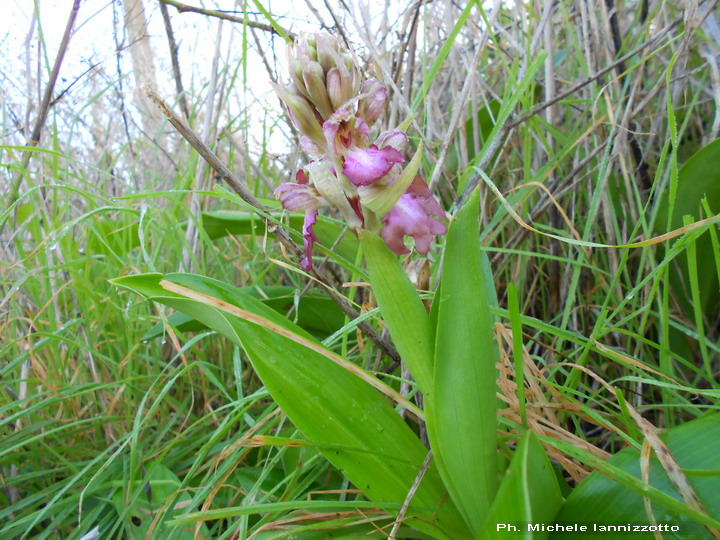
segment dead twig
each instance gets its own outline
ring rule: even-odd
[[[186,119],[190,119],[190,110],[182,81],[178,57],[178,47],[175,38],[167,5],[161,1],[159,5],[162,16],[169,44],[172,70],[178,96],[180,107]]]
[[[271,25],[249,20],[243,17],[237,17],[229,14],[223,11],[200,8],[184,4],[174,0],[157,0],[162,4],[173,5],[180,13],[189,12],[196,13],[229,21],[242,24],[278,35],[280,35],[278,31]],[[293,40],[297,35],[284,29],[281,29]]]

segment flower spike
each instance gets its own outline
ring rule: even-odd
[[[283,183],[274,192],[284,208],[294,211],[305,211],[303,230],[305,255],[300,265],[307,270],[312,268],[312,248],[317,239],[313,230],[320,208],[333,207],[354,232],[364,227],[379,233],[393,252],[400,254],[409,253],[404,237],[411,236],[419,253],[427,254],[435,235],[443,234],[448,230],[441,220],[445,217],[441,206],[432,196],[427,185],[417,174],[421,162],[422,146],[418,147],[411,161],[403,166],[409,143],[404,124],[398,128],[382,131],[371,145],[370,130],[381,118],[388,100],[388,89],[377,79],[362,80],[354,57],[337,39],[326,33],[300,34],[288,51],[291,83],[285,87],[274,85],[275,91],[287,107],[292,121],[302,133],[301,146],[311,160],[297,175],[295,183]]]

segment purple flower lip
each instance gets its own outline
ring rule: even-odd
[[[422,254],[427,254],[434,236],[447,233],[447,227],[433,217],[444,218],[444,213],[442,207],[432,196],[427,185],[418,175],[395,205],[382,219],[383,227],[381,235],[390,249],[397,254],[406,254],[411,251],[404,244],[404,236],[410,236],[414,238],[416,250]]]
[[[356,186],[366,186],[371,184],[383,177],[389,172],[395,163],[403,163],[405,160],[401,153],[391,146],[387,146],[381,149],[374,145],[366,149],[359,148],[355,148],[349,151],[347,156],[343,165],[343,172],[352,183]]]

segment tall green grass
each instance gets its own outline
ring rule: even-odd
[[[645,17],[640,4],[618,3],[621,48],[613,50],[609,13],[598,3],[558,3],[550,15],[552,40],[543,34],[543,5],[502,5],[495,14],[476,3],[461,11],[450,2],[426,4],[389,25],[383,40],[362,37],[363,21],[338,8],[335,19],[356,42],[357,52],[389,86],[397,85],[390,115],[398,124],[414,113],[410,134],[429,148],[421,170],[429,180],[444,142],[450,144],[436,193],[452,215],[468,185],[481,186],[480,240],[495,283],[497,333],[500,355],[500,457],[509,458],[526,427],[536,432],[564,481],[565,495],[608,457],[627,447],[641,450],[645,437],[629,409],[635,409],[659,429],[718,414],[720,348],[720,259],[716,216],[720,209],[714,122],[717,84],[704,52],[718,50],[717,38],[684,15],[682,4],[652,3]],[[193,250],[193,272],[267,295],[266,287],[281,285],[292,291],[277,309],[298,322],[305,316],[304,295],[324,295],[322,286],[308,292],[304,277],[261,227],[233,236],[200,225],[198,246],[186,245],[185,234],[198,157],[182,142],[174,150],[177,168],[155,178],[142,173],[138,152],[153,156],[152,145],[140,134],[112,133],[108,164],[91,162],[76,109],[60,102],[53,111],[42,142],[24,168],[19,147],[8,139],[0,149],[4,178],[23,177],[20,192],[3,207],[0,319],[0,536],[10,538],[81,538],[98,528],[101,538],[239,538],[388,536],[396,507],[379,508],[365,499],[288,421],[258,379],[242,349],[205,327],[179,320],[173,311],[113,286],[108,280],[136,273],[179,271],[184,251]],[[244,62],[255,52],[245,32],[237,55],[221,67],[226,87],[212,128],[220,135],[226,126],[238,139],[259,141],[254,154],[219,135],[213,146],[234,170],[243,170],[257,197],[271,197],[260,173],[274,186],[291,178],[296,161],[293,153],[277,157],[268,151],[269,140],[290,131],[283,119],[268,113],[264,126],[252,125],[226,101],[235,94],[253,100],[253,79]],[[405,376],[346,320],[334,323],[331,348],[400,390]],[[615,68],[539,113],[524,117],[550,98],[548,78],[555,78],[556,96],[657,35],[663,37]],[[371,293],[363,286],[342,289],[379,329],[381,325]],[[194,126],[200,126],[207,111],[204,82],[189,89]],[[204,210],[239,210],[230,197],[209,189],[200,194]],[[339,281],[358,283],[365,275],[345,257],[347,250],[333,267]],[[431,297],[442,272],[440,245],[431,255]],[[467,104],[456,101],[467,77],[475,78]],[[603,471],[627,485],[635,481],[609,465]],[[451,115],[461,108],[459,128],[447,133]],[[397,537],[423,537],[404,524]],[[477,48],[482,47],[475,71],[466,71]],[[491,20],[487,43],[478,38]],[[133,174],[147,181],[135,191]],[[84,97],[87,108],[101,95]],[[525,384],[514,384],[524,369]],[[323,303],[319,314],[334,313]],[[642,150],[639,164],[632,145]]]

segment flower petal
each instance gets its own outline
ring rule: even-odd
[[[358,115],[364,118],[368,125],[372,126],[377,120],[385,109],[387,98],[387,89],[376,79],[370,79],[363,84],[362,92],[366,95],[358,102]]]
[[[330,205],[327,200],[323,198],[315,188],[301,182],[302,183],[284,183],[274,190],[274,196],[279,199],[283,207],[288,210],[295,211],[299,211],[316,210],[321,207]]]
[[[355,148],[349,151],[343,165],[343,172],[354,185],[359,186],[366,186],[385,176],[395,164],[404,162],[404,158],[400,152],[389,146],[379,149],[374,144],[369,149]]]
[[[313,246],[317,239],[313,229],[314,225],[316,224],[318,212],[317,210],[306,210],[303,228],[303,232],[305,255],[300,264],[303,270],[308,271],[312,269],[312,256]]]
[[[395,205],[382,219],[383,227],[381,235],[391,250],[398,254],[410,253],[404,243],[404,235],[413,237],[417,251],[422,254],[427,254],[434,236],[447,233],[447,227],[433,217],[445,217],[442,208],[432,196],[426,184],[420,177],[416,177],[406,191],[400,198]]]
[[[313,160],[322,158],[325,152],[324,148],[320,146],[317,142],[303,135],[300,140],[301,146],[304,152]]]

